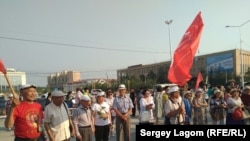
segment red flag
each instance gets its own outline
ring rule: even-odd
[[[5,74],[7,73],[4,65],[2,60],[0,58],[0,71]]]
[[[203,81],[203,78],[201,72],[198,72],[197,78],[196,82],[195,89],[198,89],[199,85],[199,83]]]
[[[192,76],[189,73],[191,68],[193,64],[193,60],[199,45],[200,39],[204,24],[201,16],[201,12],[199,12],[185,33],[174,54],[169,71],[168,72],[168,80],[173,83],[183,86],[186,82],[190,80]]]

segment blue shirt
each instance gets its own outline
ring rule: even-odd
[[[132,101],[130,97],[126,96],[123,98],[119,96],[117,96],[114,100],[113,105],[113,109],[115,109],[119,111],[120,113],[124,113],[128,112],[129,109],[134,107]]]

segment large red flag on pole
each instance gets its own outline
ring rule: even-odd
[[[199,87],[199,83],[203,81],[203,78],[201,72],[199,70],[197,77],[195,88],[196,89],[200,88]]]
[[[185,33],[180,42],[173,56],[170,68],[168,72],[168,76],[167,77],[170,82],[183,86],[186,82],[190,80],[192,76],[189,73],[191,68],[193,64],[193,60],[198,48],[202,31],[204,26],[203,21],[201,16],[201,12],[199,12]]]

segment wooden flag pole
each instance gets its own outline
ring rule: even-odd
[[[8,74],[4,74],[4,76],[10,88],[11,92],[13,95],[13,99],[18,99],[18,96],[13,88],[7,75]]]

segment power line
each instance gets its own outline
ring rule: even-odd
[[[42,41],[27,39],[16,38],[10,37],[6,37],[0,36],[1,39],[13,40],[20,41],[28,42],[39,43],[46,44],[55,45],[68,46],[82,48],[96,49],[103,50],[119,51],[133,52],[146,53],[151,53],[166,54],[166,52],[160,52],[152,51],[148,51],[142,50],[144,51],[136,50],[131,50],[121,49],[107,48],[90,46],[78,45],[71,44],[59,43],[54,42]]]

